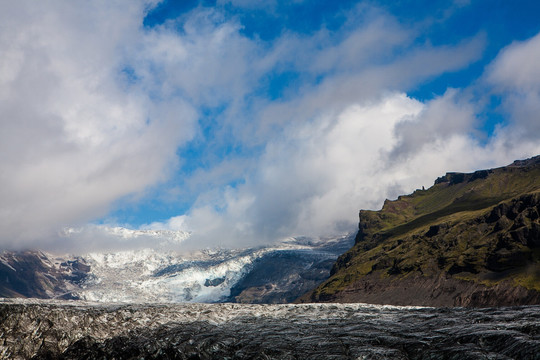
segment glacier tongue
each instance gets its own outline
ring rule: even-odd
[[[170,252],[161,252],[149,249],[144,250],[128,251],[109,254],[89,254],[83,258],[91,267],[91,273],[88,280],[82,285],[82,290],[77,294],[83,299],[92,301],[109,302],[217,302],[228,296],[231,288],[245,273],[252,261],[271,249],[256,250],[241,254],[235,254],[235,251],[202,252],[188,256],[184,256]],[[219,284],[213,285],[216,279],[220,279]]]
[[[343,236],[321,241],[308,240],[304,238],[291,238],[272,246],[233,250],[219,249],[203,250],[186,255],[171,251],[148,249],[124,251],[112,253],[90,253],[81,257],[92,269],[76,295],[84,300],[102,302],[134,302],[138,303],[159,302],[209,302],[235,301],[231,297],[231,288],[239,288],[239,283],[255,270],[276,281],[276,277],[266,273],[281,265],[275,263],[281,261],[293,261],[299,264],[300,271],[309,270],[310,266],[317,265],[322,261],[334,260],[342,252],[348,248],[352,240],[350,236]],[[289,282],[296,283],[302,280],[297,274],[280,271],[280,276],[287,278]],[[255,284],[252,279],[248,283],[276,288],[280,285],[264,283],[263,279],[256,279]],[[267,266],[269,261],[276,265],[271,268]],[[286,282],[281,281],[282,286],[288,286]],[[295,289],[290,297],[295,297]]]

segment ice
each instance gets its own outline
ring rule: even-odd
[[[271,251],[280,251],[275,248],[260,249],[201,252],[189,256],[167,252],[162,252],[149,249],[132,251],[126,251],[108,254],[92,253],[83,257],[86,263],[91,266],[91,273],[83,288],[77,295],[85,300],[109,302],[113,301],[128,302],[217,302],[230,295],[230,289],[245,273],[254,260]],[[216,286],[205,286],[207,279],[225,278],[223,282]],[[180,270],[169,273],[159,274],[159,270],[163,270],[176,265]]]
[[[230,296],[231,288],[241,280],[251,269],[255,261],[270,253],[278,253],[282,251],[306,251],[313,255],[319,254],[322,258],[330,256],[338,257],[336,254],[323,251],[325,246],[334,246],[335,243],[344,242],[344,236],[335,238],[311,240],[304,238],[290,238],[270,246],[244,249],[207,249],[185,254],[157,249],[134,250],[111,253],[91,253],[81,257],[92,268],[87,278],[76,295],[84,300],[107,302],[222,302]],[[110,229],[126,236],[131,236],[132,232],[121,228]],[[220,279],[216,284],[212,285],[214,279]]]
[[[477,358],[500,359],[537,359],[540,352],[540,306],[484,309],[409,307],[358,304],[296,304],[276,305],[210,304],[189,303],[181,304],[114,304],[42,300],[0,299],[0,357],[5,358],[124,358],[230,358],[305,359],[309,358],[364,359],[448,359]]]

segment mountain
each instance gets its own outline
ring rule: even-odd
[[[90,269],[82,260],[74,257],[58,257],[39,251],[29,251],[11,252],[5,251],[0,254],[0,297],[47,298],[78,299],[78,296],[73,292],[79,289],[80,284],[84,281]]]
[[[331,268],[337,257],[351,247],[354,241],[353,235],[324,239],[290,238],[270,246],[241,249],[207,249],[187,254],[183,254],[161,248],[100,253],[90,253],[77,256],[58,256],[39,251],[3,252],[0,257],[0,297],[23,297],[76,299],[103,302],[130,302],[137,303],[160,302],[208,302],[277,303],[290,302],[309,291],[329,277]],[[150,237],[169,242],[187,238],[186,234],[167,233],[164,238],[161,233],[142,231],[134,232],[119,228],[106,229],[107,235],[116,234],[123,238]]]
[[[509,166],[470,173],[449,173],[437,179],[431,188],[400,197],[394,201],[386,201],[380,211],[360,210],[359,230],[353,248],[339,257],[332,270],[332,276],[313,291],[298,300],[305,302],[363,302],[381,304],[447,306],[496,306],[540,303],[540,156],[526,160],[516,161]]]

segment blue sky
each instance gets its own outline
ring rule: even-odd
[[[295,235],[330,236],[355,230],[358,208],[380,209],[382,201],[430,184],[445,171],[465,171],[498,166],[540,153],[540,66],[539,3],[535,1],[472,0],[438,1],[253,1],[249,0],[183,1],[140,1],[104,2],[16,2],[0,4],[0,52],[0,110],[3,115],[0,125],[0,197],[0,242],[5,248],[28,247],[83,249],[85,244],[57,235],[67,228],[99,225],[192,231],[192,241],[201,246],[216,244],[231,246],[268,242]]]

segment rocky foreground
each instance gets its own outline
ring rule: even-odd
[[[540,306],[523,307],[474,309],[458,308],[424,308],[345,304],[261,305],[219,304],[137,305],[101,305],[79,302],[65,302],[46,300],[1,300],[0,305],[0,357],[6,359],[216,359],[487,359],[540,359]]]

